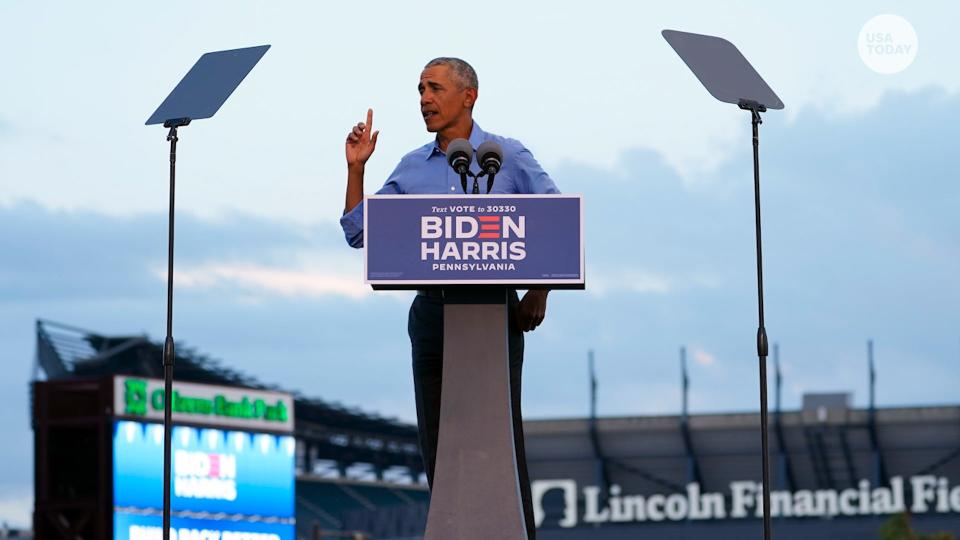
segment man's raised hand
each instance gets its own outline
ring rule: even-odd
[[[363,167],[372,154],[375,148],[379,131],[372,131],[373,123],[373,113],[372,109],[368,109],[366,122],[359,122],[348,134],[346,139],[345,150],[348,167]]]

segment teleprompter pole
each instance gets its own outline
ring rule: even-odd
[[[762,122],[760,113],[766,111],[766,107],[754,101],[741,100],[738,106],[742,109],[750,111],[751,116],[753,151],[756,247],[758,302],[758,315],[757,348],[759,363],[762,463],[763,530],[765,540],[771,539],[770,490],[768,427],[767,381],[766,361],[768,356],[768,340],[765,327],[764,314],[762,251],[759,160],[759,126]]]
[[[168,248],[166,335],[163,350],[164,384],[164,428],[162,538],[166,540],[170,539],[170,480],[171,474],[173,370],[175,361],[175,349],[172,334],[173,299],[174,234],[176,151],[178,139],[178,127],[189,125],[190,119],[179,119],[165,122],[164,127],[170,128],[166,140],[170,142],[169,165],[169,185]]]

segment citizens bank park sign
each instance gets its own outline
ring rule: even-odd
[[[582,509],[578,507],[578,484],[573,480],[538,480],[531,484],[535,518],[538,528],[547,520],[565,529],[582,524],[596,526],[609,523],[652,522],[694,520],[744,519],[762,517],[762,484],[752,481],[736,481],[729,483],[729,492],[703,492],[697,483],[688,484],[684,493],[641,495],[624,495],[618,485],[612,485],[604,502],[601,496],[601,489],[594,486],[582,487]],[[854,487],[841,490],[831,489],[784,491],[771,491],[771,515],[775,518],[831,518],[841,516],[881,516],[907,512],[915,514],[938,513],[960,513],[960,485],[952,486],[947,478],[930,475],[908,477],[893,477],[888,486],[875,486],[863,479]],[[553,513],[557,505],[548,505],[551,515],[545,513],[544,498],[553,496],[562,503],[562,512]]]
[[[555,287],[584,288],[584,278],[582,197],[575,195],[485,195],[463,196],[435,195],[373,195],[366,198],[364,215],[365,273],[366,283],[385,288],[453,284],[549,285]]]
[[[291,394],[242,388],[179,382],[174,382],[171,406],[174,422],[237,428],[251,430],[290,433],[294,428],[294,409]],[[163,380],[123,376],[114,376],[114,414],[119,417],[163,421],[165,392]]]

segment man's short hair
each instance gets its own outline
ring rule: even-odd
[[[439,57],[430,61],[425,65],[425,69],[436,66],[443,65],[450,67],[454,79],[462,89],[470,89],[468,88],[478,89],[478,77],[473,67],[468,63],[461,59],[453,57]]]

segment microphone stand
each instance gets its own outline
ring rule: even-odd
[[[472,194],[475,195],[480,194],[480,190],[478,180],[484,176],[488,176],[486,193],[489,194],[493,186],[496,173],[494,172],[481,171],[479,174],[475,174],[467,169],[459,173],[464,194],[467,194],[467,176],[473,178]]]

